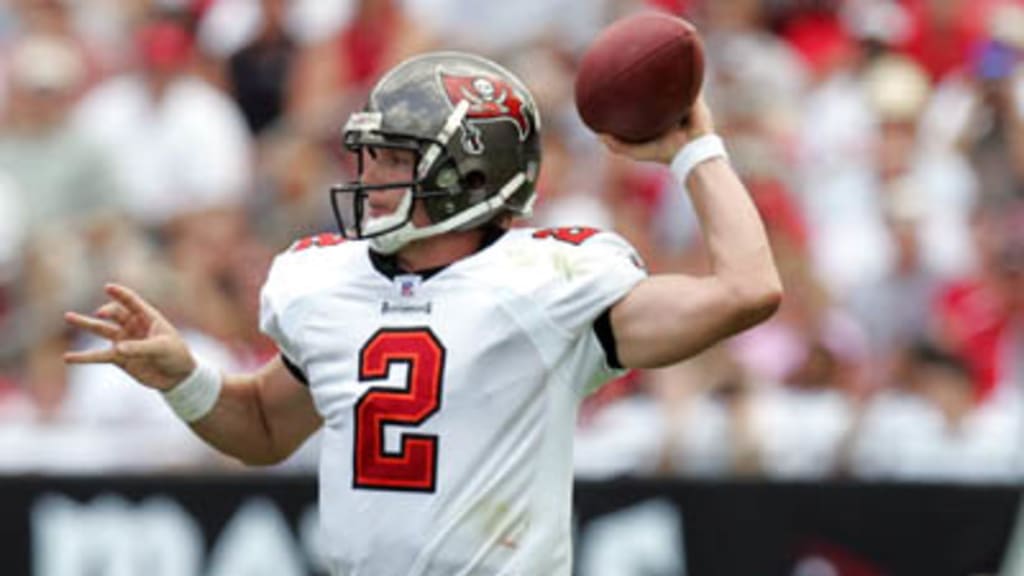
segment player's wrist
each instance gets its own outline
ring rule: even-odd
[[[716,134],[712,133],[706,133],[689,141],[677,151],[670,164],[671,171],[684,185],[692,171],[699,165],[716,158],[729,159],[723,140]]]
[[[194,369],[186,378],[171,388],[162,392],[163,398],[179,418],[188,423],[193,423],[209,414],[218,401],[223,384],[223,377],[218,369],[201,361],[197,361]]]

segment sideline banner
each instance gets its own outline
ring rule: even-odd
[[[579,482],[576,487],[576,572],[579,576],[850,575],[966,576],[998,573],[1017,521],[1021,489],[1009,486],[957,486],[910,484],[711,482],[621,480],[610,482]],[[4,574],[42,576],[323,576],[314,477],[244,475],[220,477],[0,477],[0,532]]]
[[[616,574],[685,574],[691,576],[777,575],[896,576],[966,576],[998,574],[1016,521],[1021,488],[1008,486],[981,486],[905,484],[719,482],[714,483],[631,481],[608,483],[577,483],[576,499],[579,529],[577,567],[585,576],[612,576]],[[650,572],[634,569],[642,559],[622,560],[627,554],[610,555],[606,548],[623,539],[628,524],[636,535],[644,530],[650,539],[672,540],[675,532],[679,554]],[[609,524],[618,524],[619,537],[611,536]],[[586,541],[603,532],[600,542]]]

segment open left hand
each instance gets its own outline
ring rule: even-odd
[[[65,320],[72,325],[110,341],[112,345],[105,349],[66,352],[64,356],[65,362],[71,364],[88,364],[105,363],[117,365],[142,384],[160,390],[169,390],[190,375],[196,364],[186,344],[172,324],[154,307],[129,288],[111,283],[104,288],[111,300],[99,308],[93,317],[73,312],[65,313]]]

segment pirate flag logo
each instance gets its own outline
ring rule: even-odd
[[[496,78],[478,75],[472,76],[460,76],[442,72],[440,76],[447,95],[453,106],[464,100],[468,102],[469,106],[464,123],[463,145],[467,152],[480,155],[484,150],[480,132],[474,124],[492,122],[511,122],[516,126],[520,141],[524,141],[529,135],[531,127],[524,111],[524,101],[506,81]]]

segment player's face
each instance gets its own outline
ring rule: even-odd
[[[415,156],[411,151],[382,148],[368,148],[364,160],[363,182],[372,185],[384,184],[390,182],[407,182],[411,180],[414,167]],[[370,218],[376,218],[389,215],[398,207],[406,188],[398,187],[372,191],[368,193],[366,214]]]
[[[368,148],[364,160],[363,182],[370,185],[383,184],[390,182],[409,182],[414,179],[415,163],[415,154],[408,150],[384,148]],[[398,208],[408,187],[397,187],[367,192],[365,215],[370,219],[378,218],[390,215]],[[429,219],[418,201],[413,209],[413,223],[418,226],[429,224]]]

